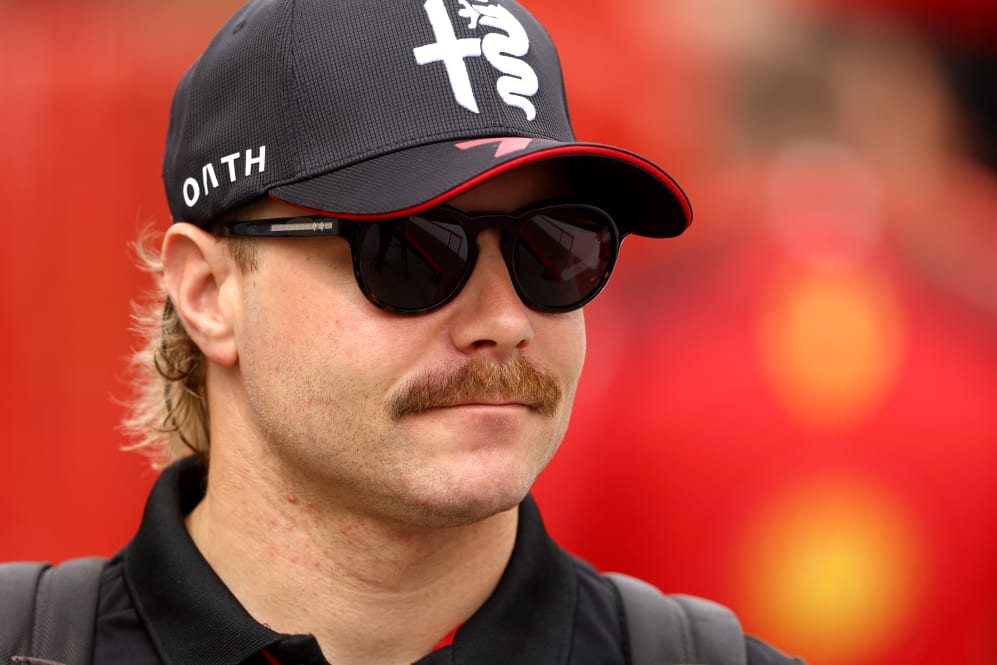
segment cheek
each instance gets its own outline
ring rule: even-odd
[[[334,238],[317,239],[290,239],[269,244],[258,268],[248,277],[244,305],[247,312],[245,334],[249,338],[261,338],[263,343],[269,342],[276,348],[292,353],[328,350],[333,345],[341,347],[352,342],[356,334],[354,326],[370,306],[356,285],[348,245],[345,240]]]
[[[349,346],[355,341],[347,321],[351,311],[359,306],[351,296],[350,289],[356,290],[348,262],[348,250],[340,257],[325,255],[303,242],[297,246],[269,245],[260,265],[248,278],[243,303],[244,314],[237,331],[240,359],[244,381],[263,390],[273,391],[275,399],[283,390],[297,390],[296,399],[302,399],[304,393],[323,390],[323,386],[309,385],[319,380],[321,375],[334,376],[341,373],[342,368],[337,366],[352,355]]]
[[[572,317],[562,323],[561,329],[555,338],[558,361],[565,378],[563,411],[559,425],[558,442],[564,435],[568,426],[576,392],[583,366],[586,352],[586,332],[583,314],[578,311],[561,316]]]
[[[558,370],[563,373],[565,380],[572,392],[579,379],[586,352],[586,332],[583,312],[579,310],[565,314],[550,315],[553,319],[550,323],[550,327],[542,330],[543,338],[543,344],[547,347]]]
[[[243,305],[245,314],[239,334],[240,355],[246,380],[280,391],[317,391],[315,396],[295,396],[308,401],[351,398],[355,402],[369,398],[383,397],[418,352],[420,345],[399,342],[426,338],[418,326],[426,321],[416,318],[403,320],[383,312],[367,300],[356,284],[347,244],[342,240],[334,245],[275,247],[268,252],[259,270],[252,275]]]

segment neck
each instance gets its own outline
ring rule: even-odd
[[[206,497],[187,518],[188,531],[210,565],[253,617],[279,632],[315,634],[328,661],[343,665],[391,665],[414,662],[431,651],[434,645],[477,610],[494,590],[510,556],[515,540],[518,512],[514,509],[466,526],[439,528],[415,527],[335,508],[315,497],[294,495],[258,466],[220,455],[212,457]]]

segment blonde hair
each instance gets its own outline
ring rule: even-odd
[[[165,289],[160,249],[162,234],[146,227],[133,245],[140,268],[154,276],[156,288],[144,298],[132,303],[133,331],[140,336],[143,344],[132,353],[130,365],[134,392],[126,404],[128,411],[121,428],[133,441],[126,449],[139,450],[149,455],[154,466],[159,468],[192,453],[198,455],[207,465],[210,449],[208,394],[206,382],[207,362],[203,354],[188,334]],[[259,259],[258,244],[249,238],[224,238],[225,245],[239,268],[245,273],[257,269]],[[247,210],[243,208],[231,215],[233,221]]]

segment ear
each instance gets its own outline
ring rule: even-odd
[[[234,365],[238,359],[234,317],[238,310],[241,273],[221,239],[191,224],[182,222],[173,224],[164,237],[162,253],[164,283],[169,297],[189,336],[209,360],[220,365]]]

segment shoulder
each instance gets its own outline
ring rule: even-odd
[[[791,658],[783,654],[774,648],[752,636],[746,636],[745,639],[748,665],[803,665],[803,661],[797,658]]]

